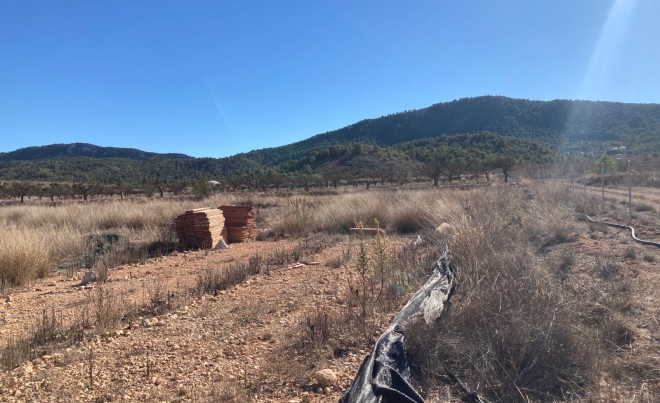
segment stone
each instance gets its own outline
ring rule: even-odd
[[[273,336],[272,335],[271,333],[264,333],[259,336],[259,339],[263,341],[267,341],[271,340]]]
[[[83,285],[87,285],[98,280],[95,272],[93,271],[88,271],[84,273],[81,283]]]
[[[334,386],[337,381],[337,375],[334,370],[328,369],[323,369],[316,372],[312,375],[312,379],[313,379],[317,382],[319,386],[323,387],[327,387]]]

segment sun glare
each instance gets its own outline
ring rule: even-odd
[[[617,63],[617,58],[623,48],[626,35],[628,31],[639,2],[639,0],[614,0],[591,55],[587,69],[577,95],[578,99],[595,99],[600,95],[606,81]]]

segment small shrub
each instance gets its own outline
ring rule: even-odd
[[[253,254],[253,255],[249,257],[248,262],[246,266],[247,273],[250,275],[254,275],[258,274],[262,272],[266,272],[267,270],[267,263],[266,259],[260,254],[258,252]]]
[[[568,278],[569,274],[575,263],[575,258],[576,254],[574,249],[568,248],[563,251],[559,259],[557,266],[557,272],[561,280],[565,280]]]
[[[217,294],[218,291],[224,290],[243,282],[251,275],[259,274],[259,266],[254,266],[254,261],[252,268],[247,264],[239,262],[232,262],[226,267],[220,269],[208,268],[198,275],[194,291],[199,296],[206,294]]]
[[[595,355],[581,331],[575,327],[576,318],[570,307],[559,308],[558,289],[551,290],[552,283],[537,266],[537,262],[527,256],[519,259],[516,251],[488,257],[488,271],[493,275],[485,275],[490,280],[472,285],[469,289],[459,289],[452,299],[451,308],[442,320],[431,326],[420,326],[407,332],[410,358],[415,375],[428,386],[439,381],[438,373],[443,375],[445,366],[451,369],[470,386],[484,385],[480,393],[494,401],[529,401],[566,398],[568,394],[582,391],[595,361]]]
[[[634,340],[634,333],[624,324],[620,321],[612,317],[608,317],[603,321],[602,325],[604,336],[608,347],[616,349],[629,348]]]
[[[625,249],[624,256],[625,259],[634,260],[636,259],[636,250],[634,247],[630,246]]]
[[[606,225],[598,223],[594,223],[590,222],[589,224],[589,228],[590,232],[594,233],[595,232],[599,232],[603,234],[607,234],[609,231],[609,227]]]
[[[101,283],[106,283],[108,280],[108,268],[104,265],[103,264],[99,266],[101,267],[97,267],[95,271],[97,280]]]
[[[34,358],[46,348],[54,344],[63,347],[67,347],[81,341],[83,337],[83,330],[88,324],[85,316],[66,327],[62,324],[61,317],[59,319],[54,309],[49,310],[44,309],[41,316],[29,327],[27,333],[19,337],[13,336],[9,337],[6,344],[0,351],[0,365],[6,369],[11,370],[21,365],[21,363]]]
[[[99,287],[96,292],[96,297],[91,301],[94,307],[94,316],[96,329],[101,332],[114,330],[118,324],[122,316],[122,312],[114,295],[110,290],[106,290],[102,287]]]
[[[426,228],[432,227],[432,221],[430,216],[424,209],[414,205],[411,205],[404,209],[399,213],[393,213],[394,215],[391,219],[391,226],[393,231],[404,234],[409,233],[414,233]]]
[[[644,255],[643,260],[650,263],[654,263],[656,261],[654,256],[650,255]]]
[[[337,318],[328,311],[327,307],[317,307],[316,310],[307,313],[304,320],[301,344],[305,347],[319,348],[328,344],[333,337],[334,328],[336,325]]]
[[[566,243],[571,241],[571,233],[573,229],[571,225],[563,221],[559,221],[551,223],[550,230],[551,238],[544,243],[543,248],[547,248],[559,244]]]
[[[246,391],[244,383],[238,382],[230,382],[222,381],[224,382],[213,383],[209,396],[209,401],[214,402],[239,403],[250,401],[249,393]],[[180,389],[178,393],[179,397],[184,397],[189,393],[184,389]]]
[[[620,273],[621,267],[619,263],[607,257],[598,257],[595,266],[598,273],[601,278],[605,280],[610,280],[616,275]]]
[[[339,268],[346,264],[350,261],[352,252],[350,246],[346,247],[343,247],[341,251],[327,261],[327,266],[334,268]]]
[[[31,358],[32,354],[32,347],[29,339],[25,338],[12,337],[8,338],[6,345],[2,350],[0,354],[0,362],[3,368],[10,370],[16,368],[22,364],[22,363]]]
[[[465,200],[446,200],[435,209],[439,221],[452,227],[452,236],[443,236],[456,265],[455,289],[445,315],[433,325],[406,329],[407,349],[415,378],[430,389],[443,380],[446,367],[481,396],[493,401],[554,401],[584,395],[586,387],[594,381],[598,350],[585,336],[591,330],[581,324],[580,301],[571,294],[571,287],[563,287],[551,273],[556,272],[565,277],[575,264],[572,250],[567,248],[558,263],[540,254],[544,247],[570,241],[573,226],[567,219],[571,211],[560,206],[570,201],[569,193],[560,188],[541,190],[533,201],[526,200],[524,190],[496,188],[492,190],[464,194]],[[408,259],[415,259],[414,253],[420,250],[411,245]]]
[[[655,210],[656,209],[652,206],[648,204],[642,203],[637,203],[639,204],[635,204],[634,207],[635,211],[640,212],[654,212]]]
[[[48,244],[39,234],[31,231],[23,231],[19,232],[3,232],[0,236],[0,288],[20,286],[45,276],[54,265]]]

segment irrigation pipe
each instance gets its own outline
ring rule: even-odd
[[[587,215],[583,215],[589,222],[608,226],[621,229],[626,229],[630,230],[632,239],[641,244],[650,246],[654,246],[660,249],[660,242],[651,241],[647,240],[643,240],[636,237],[634,227],[621,224],[607,222],[595,220],[591,218],[591,217]]]

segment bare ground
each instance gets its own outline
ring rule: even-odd
[[[254,276],[244,283],[213,295],[199,297],[189,296],[177,298],[177,308],[154,318],[137,318],[119,332],[93,337],[63,351],[45,349],[41,356],[1,376],[0,401],[9,401],[336,401],[350,382],[367,350],[348,347],[336,358],[331,354],[316,361],[337,372],[339,380],[336,386],[324,389],[315,388],[309,377],[317,368],[306,368],[307,361],[296,362],[294,343],[305,335],[300,329],[306,313],[318,306],[327,306],[330,310],[341,311],[345,305],[347,268],[330,268],[325,264],[349,242],[345,240],[301,261],[308,262],[270,270],[268,274]],[[230,249],[181,253],[114,270],[110,274],[111,281],[102,287],[125,306],[147,304],[155,293],[174,295],[187,293],[203,270],[249,259],[257,251],[263,255],[294,248],[299,241],[284,240],[232,245]],[[79,280],[48,278],[27,289],[15,291],[11,296],[11,302],[0,303],[0,331],[5,341],[20,334],[46,310],[55,309],[56,315],[72,320],[85,308],[93,314],[99,286],[87,289],[79,286]]]

